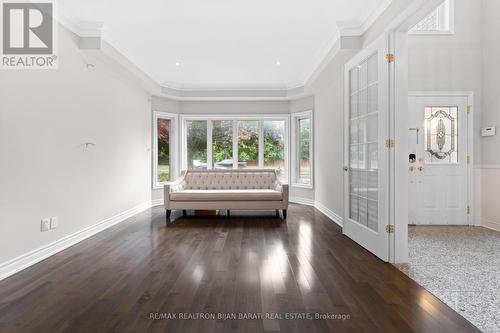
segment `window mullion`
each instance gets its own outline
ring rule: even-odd
[[[237,169],[238,167],[238,128],[239,124],[238,120],[234,120],[233,123],[233,169]]]
[[[258,152],[258,165],[260,169],[264,169],[264,128],[263,124],[264,122],[263,120],[259,120],[258,124],[259,128],[259,133]]]
[[[295,143],[296,148],[295,151],[295,159],[296,165],[295,170],[296,174],[295,181],[299,183],[300,177],[300,118],[296,118],[296,125],[295,132],[296,136]]]
[[[175,134],[174,127],[174,119],[169,117],[170,121],[169,144],[169,161],[168,159],[169,166],[168,170],[170,177],[169,182],[173,179],[175,179],[176,175],[175,176],[173,168],[174,169],[172,161],[173,160],[174,148],[174,143],[172,139],[173,139]]]
[[[212,120],[207,120],[207,169],[213,169],[213,160],[212,156],[213,152],[212,141],[212,136],[213,130],[212,132],[213,125]]]

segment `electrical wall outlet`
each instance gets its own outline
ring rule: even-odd
[[[41,220],[41,232],[45,232],[49,230],[50,226],[50,220],[49,218],[45,218]]]
[[[58,225],[58,218],[56,215],[55,217],[51,217],[50,220],[50,229],[56,229]]]

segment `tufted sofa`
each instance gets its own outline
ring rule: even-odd
[[[286,220],[286,212],[288,205],[288,185],[280,182],[275,170],[256,170],[244,169],[242,170],[210,170],[204,171],[194,170],[184,171],[178,180],[164,184],[164,205],[167,212],[167,223],[172,209],[182,209],[184,214],[186,209],[200,209],[205,210],[228,209],[228,215],[231,209],[241,210],[260,209],[274,209],[283,211],[283,216]]]

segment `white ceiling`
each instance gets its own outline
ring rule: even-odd
[[[391,0],[178,0],[144,0],[140,1],[108,0],[65,0],[58,2],[61,16],[75,24],[90,22],[103,22],[103,37],[158,83],[164,86],[179,89],[288,89],[303,85],[332,46],[339,34],[338,22],[357,27],[379,14]]]

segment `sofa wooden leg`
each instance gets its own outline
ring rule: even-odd
[[[166,212],[166,222],[168,223],[170,219],[171,214],[171,210],[169,209],[167,209]]]
[[[280,217],[279,211],[280,210],[276,209],[276,217]]]
[[[230,211],[228,208],[227,212],[227,216],[230,217]]]
[[[186,217],[187,215],[187,211],[185,210],[181,211],[183,212],[183,217]]]
[[[283,219],[286,219],[287,217],[287,210],[285,209],[282,210],[283,215]]]

